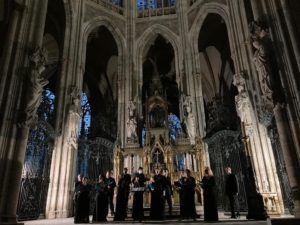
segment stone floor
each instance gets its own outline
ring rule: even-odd
[[[220,220],[221,221],[212,223],[213,222],[207,223],[205,223],[201,218],[196,221],[188,220],[179,221],[177,220],[151,221],[138,222],[134,222],[130,220],[123,222],[113,222],[110,217],[108,221],[104,224],[115,224],[120,225],[127,224],[125,225],[132,224],[137,224],[135,225],[144,224],[157,224],[155,225],[164,224],[176,224],[180,225],[189,224],[212,224],[233,225],[267,225],[267,221],[249,221],[243,216],[239,219],[238,220],[234,219],[228,219],[228,216],[224,216],[220,215]],[[25,225],[73,225],[73,218],[67,218],[65,219],[40,220],[30,221],[25,221]]]

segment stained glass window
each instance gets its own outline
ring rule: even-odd
[[[88,134],[91,124],[91,110],[87,95],[84,93],[83,92],[81,98],[81,102],[82,116],[80,126],[80,136],[86,136]]]
[[[176,2],[176,0],[137,0],[137,6],[138,10],[151,9],[157,8],[168,7],[175,6]]]
[[[181,123],[179,119],[175,114],[171,113],[168,116],[169,131],[170,133],[171,142],[174,144],[176,140],[176,138],[178,135],[182,130]]]

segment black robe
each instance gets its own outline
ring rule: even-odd
[[[204,200],[204,221],[218,221],[218,214],[216,201],[214,191],[215,184],[215,180],[213,176],[204,176],[202,180],[202,184],[201,185],[204,191],[203,190]]]
[[[180,209],[180,216],[183,217],[184,209],[183,204],[184,200],[183,202],[183,196],[182,185],[184,181],[184,177],[180,177],[182,178],[179,178],[179,180],[174,182],[174,184],[177,188],[179,193],[179,197]]]
[[[85,185],[84,185],[81,183],[76,183],[75,192],[75,198],[74,200],[75,208],[74,223],[89,223],[89,215],[90,197],[91,187],[89,184]]]
[[[167,203],[169,207],[169,213],[171,216],[172,210],[172,199],[173,193],[171,181],[171,179],[168,175],[168,177],[166,177],[167,184],[166,187],[166,191],[165,200]]]
[[[106,181],[108,188],[108,204],[112,214],[114,214],[114,205],[113,201],[114,193],[114,188],[116,187],[116,183],[114,178],[113,177],[109,177]]]
[[[116,202],[116,210],[115,214],[114,221],[124,221],[127,216],[128,197],[129,195],[130,188],[129,186],[131,182],[131,178],[129,174],[123,174],[121,178],[118,183],[118,190]]]
[[[151,192],[151,197],[150,214],[150,218],[156,220],[160,220],[164,218],[164,212],[165,194],[167,186],[167,182],[165,177],[159,174],[154,176],[154,183],[152,183],[152,188],[150,188]]]
[[[132,217],[134,220],[138,220],[140,221],[142,220],[144,216],[143,209],[143,195],[144,191],[142,190],[135,191],[135,188],[142,188],[143,190],[145,183],[146,179],[143,173],[141,174],[136,174],[135,178],[133,180],[133,192],[134,190],[133,200]],[[136,180],[136,177],[138,177],[138,180]]]
[[[239,215],[239,206],[237,197],[238,191],[238,184],[236,176],[233,174],[228,174],[226,177],[225,192],[229,199],[230,204],[231,216],[233,218],[235,218],[236,217],[235,212],[235,202],[236,204],[236,208]]]
[[[97,183],[95,186],[96,195],[95,198],[95,206],[93,214],[93,222],[100,222],[107,221],[106,216],[107,218],[108,210],[108,188],[106,183],[104,182],[100,183]]]
[[[195,179],[192,177],[186,177],[188,178],[184,178],[181,184],[181,207],[182,213],[181,211],[181,216],[185,218],[191,218],[195,219],[196,217],[195,198],[195,185],[196,187]]]

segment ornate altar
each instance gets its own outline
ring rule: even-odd
[[[160,92],[156,92],[152,96],[148,98],[144,105],[144,114],[145,122],[143,130],[141,132],[142,139],[140,144],[136,138],[136,132],[132,132],[132,126],[128,127],[127,138],[127,144],[125,148],[116,147],[114,154],[114,165],[115,177],[122,173],[123,168],[127,166],[129,174],[134,174],[141,165],[147,178],[151,177],[155,169],[168,169],[172,182],[179,180],[180,170],[189,169],[193,177],[198,181],[202,178],[202,174],[204,165],[204,155],[202,142],[200,138],[191,137],[188,132],[184,132],[181,126],[181,122],[177,116],[168,112],[168,102],[160,94]],[[135,107],[131,100],[128,105],[128,114],[130,119],[134,119],[135,112],[132,111]],[[201,202],[201,191],[199,186],[196,191],[197,195],[197,202]],[[174,203],[179,204],[179,198],[178,193],[174,190]],[[149,196],[145,193],[145,205],[149,205]],[[183,120],[191,117],[190,109],[187,116]],[[134,133],[134,137],[129,136]],[[177,130],[171,130],[175,127]]]

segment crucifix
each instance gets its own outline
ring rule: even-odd
[[[158,165],[159,162],[159,155],[161,154],[159,150],[160,149],[156,149],[155,154],[154,152],[156,159],[157,160],[155,160]]]

